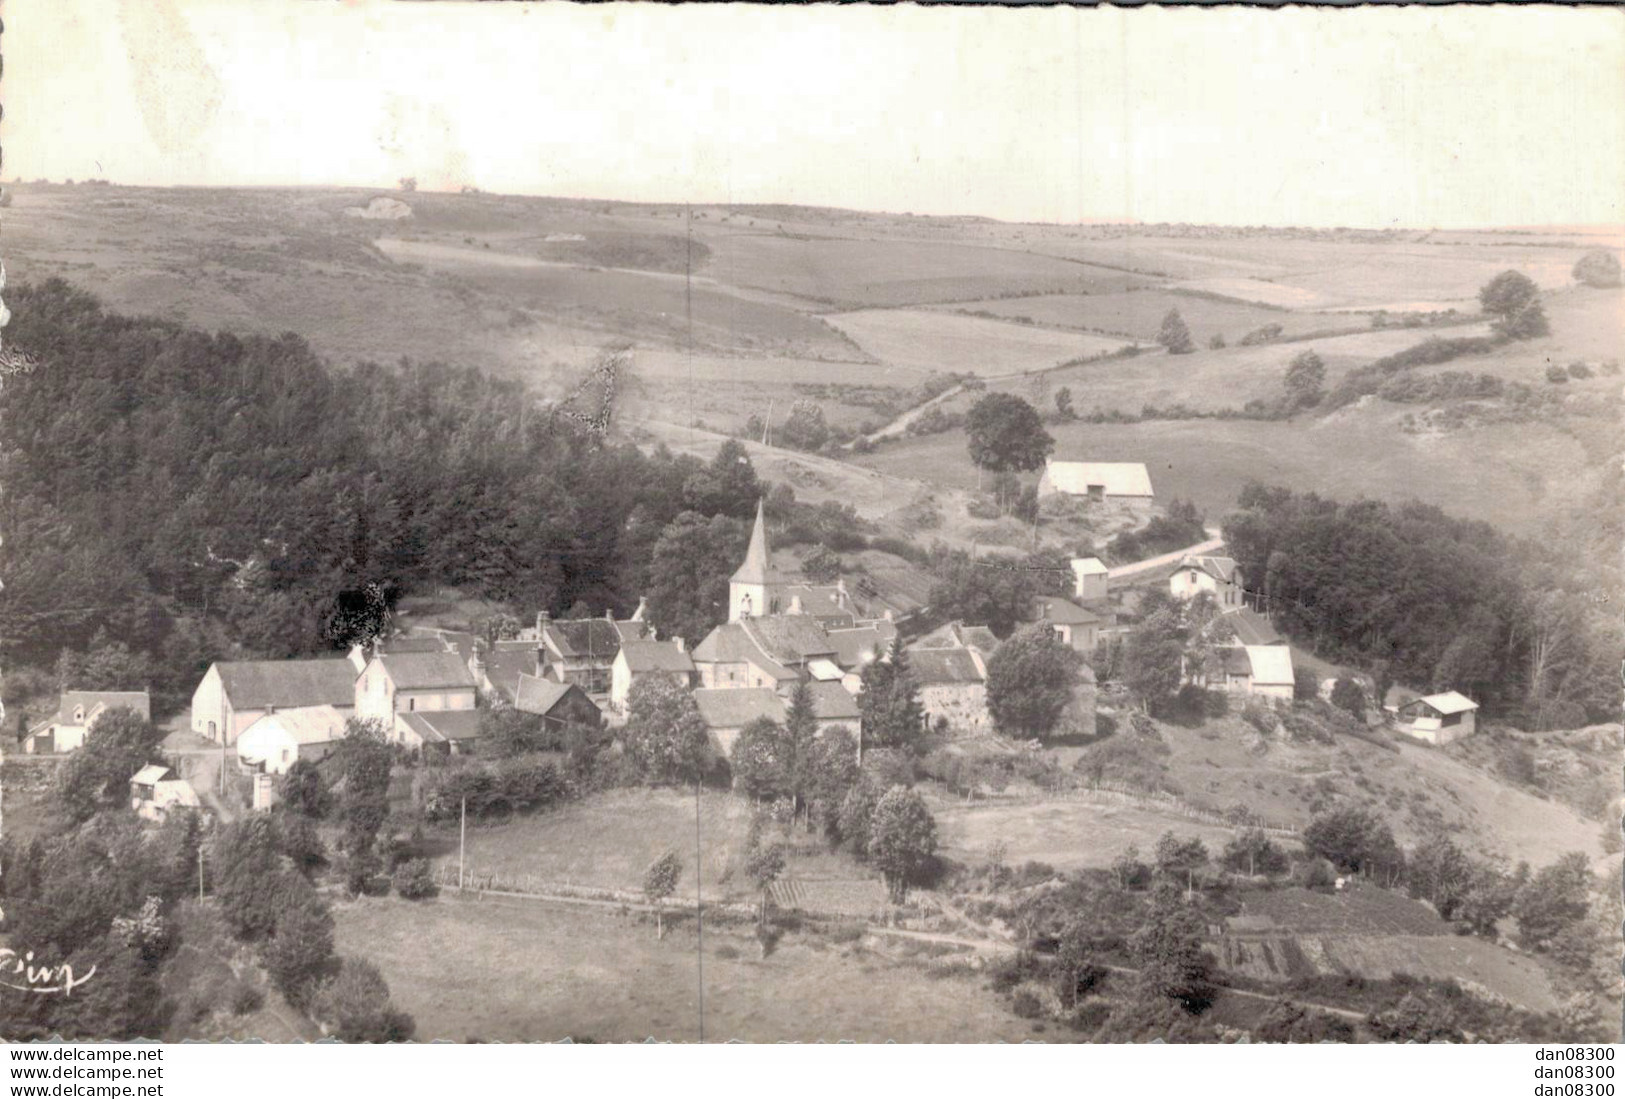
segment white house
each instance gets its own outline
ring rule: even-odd
[[[1107,566],[1096,556],[1072,558],[1070,563],[1074,578],[1073,598],[1086,603],[1104,600],[1109,596],[1109,576]]]
[[[356,718],[380,722],[394,742],[403,743],[420,740],[416,730],[403,721],[405,716],[420,711],[474,711],[477,705],[477,683],[467,664],[454,652],[383,654],[374,656],[354,683],[354,710]]]
[[[1295,677],[1290,647],[1285,645],[1248,645],[1242,647],[1250,667],[1250,675],[1246,689],[1249,693],[1290,700],[1294,697]]]
[[[1169,580],[1170,594],[1176,599],[1189,600],[1205,592],[1211,594],[1221,612],[1243,607],[1244,580],[1236,562],[1230,557],[1206,555],[1193,555],[1184,558]]]
[[[150,720],[150,700],[147,691],[124,692],[114,691],[65,691],[60,695],[58,713],[29,729],[23,750],[28,753],[63,753],[73,751],[82,746],[90,730],[102,715],[115,708],[128,708],[144,720]]]
[[[245,729],[236,742],[239,762],[249,769],[272,775],[284,774],[300,757],[314,762],[324,757],[344,735],[346,716],[334,707],[324,705],[276,711],[261,718]]]
[[[1039,496],[1059,494],[1082,498],[1095,503],[1111,502],[1127,505],[1137,513],[1148,514],[1154,503],[1154,493],[1146,466],[1142,463],[1117,463],[1046,460],[1045,470],[1040,479],[1037,490]]]
[[[130,781],[131,808],[145,820],[161,821],[176,808],[198,808],[201,803],[193,787],[170,768],[159,765],[146,765]]]
[[[347,717],[353,712],[356,700],[357,666],[345,657],[308,660],[266,661],[225,661],[213,663],[194,692],[191,708],[191,729],[195,734],[231,746],[250,725],[274,711],[329,705]]]
[[[1455,690],[1411,700],[1398,708],[1396,726],[1399,731],[1416,739],[1436,745],[1445,745],[1470,735],[1476,731],[1475,713],[1479,705]]]
[[[630,691],[635,682],[648,677],[666,677],[686,689],[693,687],[697,674],[693,660],[680,637],[670,641],[630,640],[623,643],[611,668],[610,699],[612,706],[619,712],[625,712]]]

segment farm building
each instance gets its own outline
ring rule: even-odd
[[[248,769],[274,775],[285,773],[301,757],[314,763],[325,756],[345,733],[346,716],[331,705],[320,705],[272,712],[254,722],[237,738],[236,745],[239,762]]]
[[[638,619],[616,621],[609,612],[602,618],[566,620],[552,620],[545,613],[538,618],[540,674],[557,682],[577,684],[590,693],[603,693],[609,690],[613,664],[623,641],[648,637],[648,624]]]
[[[310,660],[217,662],[210,667],[192,697],[190,721],[192,732],[230,747],[251,724],[275,711],[329,705],[348,717],[356,708],[358,667],[348,658],[327,658]]]
[[[1295,678],[1290,649],[1287,645],[1230,645],[1215,648],[1198,668],[1187,668],[1186,677],[1190,682],[1213,689],[1289,700],[1294,697]]]
[[[1399,707],[1396,716],[1396,730],[1419,740],[1436,745],[1445,745],[1473,734],[1476,730],[1476,711],[1479,705],[1458,692],[1450,691],[1415,699]]]
[[[976,733],[990,731],[993,724],[987,708],[986,685],[986,663],[979,649],[967,648],[910,649],[907,655],[908,668],[919,687],[919,697],[928,725],[934,728],[941,725],[955,733]]]
[[[625,641],[612,666],[610,693],[610,704],[619,712],[625,712],[632,687],[638,680],[652,676],[664,676],[686,689],[693,687],[698,672],[682,638],[669,641],[631,640]]]
[[[420,738],[421,731],[403,720],[406,715],[420,711],[474,710],[477,704],[477,685],[473,674],[455,652],[376,654],[355,682],[354,709],[357,717],[382,723],[392,741],[403,744]]]
[[[179,777],[171,768],[159,765],[146,765],[130,781],[131,808],[144,819],[156,822],[161,821],[177,808],[197,809],[201,803],[196,792],[190,783]]]
[[[116,691],[63,691],[59,698],[59,707],[56,714],[30,729],[24,745],[25,752],[46,754],[71,752],[80,747],[98,719],[110,710],[124,708],[131,710],[144,720],[150,720],[150,699],[147,691],[120,692]]]
[[[1084,603],[1102,601],[1109,597],[1109,578],[1107,566],[1097,557],[1090,556],[1071,559],[1070,564],[1074,577],[1073,598]]]
[[[1048,624],[1066,646],[1078,652],[1088,653],[1094,650],[1098,642],[1100,628],[1107,623],[1102,617],[1067,600],[1056,597],[1042,597],[1037,600],[1037,621]]]
[[[1169,580],[1170,593],[1177,599],[1189,600],[1205,592],[1212,595],[1221,612],[1243,607],[1244,580],[1236,562],[1227,556],[1193,555],[1184,558]]]
[[[714,749],[727,758],[731,758],[732,749],[741,731],[751,722],[764,717],[781,724],[787,715],[783,701],[775,691],[761,687],[738,687],[734,688],[702,688],[694,690],[693,697],[701,718],[707,728]]]
[[[909,652],[951,649],[976,649],[985,660],[1000,646],[997,637],[986,626],[968,626],[954,620],[920,637],[907,647]]]
[[[1114,463],[1046,460],[1045,470],[1040,479],[1037,490],[1039,496],[1059,494],[1082,498],[1097,503],[1110,502],[1128,505],[1136,513],[1149,515],[1154,503],[1154,493],[1146,466],[1142,463]]]
[[[1285,641],[1266,617],[1248,608],[1244,607],[1218,615],[1214,620],[1215,624],[1228,632],[1237,645],[1286,645]]]
[[[542,717],[547,725],[558,728],[571,724],[586,725],[597,729],[602,723],[604,715],[588,694],[578,684],[560,684],[548,679],[528,675],[521,677],[516,694],[514,709]]]
[[[481,711],[474,709],[451,709],[447,710],[419,710],[397,715],[398,742],[409,748],[453,754],[460,754],[473,749],[481,734],[480,721]]]

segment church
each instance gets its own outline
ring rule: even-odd
[[[826,629],[851,629],[857,622],[852,602],[843,582],[839,581],[832,585],[812,585],[776,572],[771,563],[771,553],[766,530],[763,504],[760,500],[744,561],[730,578],[729,623],[748,618],[781,615],[809,615]]]

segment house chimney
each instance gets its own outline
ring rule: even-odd
[[[367,662],[367,657],[361,645],[357,643],[352,646],[347,657],[358,675],[365,669]]]
[[[837,577],[836,584],[836,604],[843,609],[849,607],[850,602],[848,592],[844,581],[844,577]]]
[[[799,595],[792,595],[788,612],[789,615],[801,615],[804,613],[800,597]]]
[[[605,620],[612,623],[615,621],[613,608],[606,608],[604,616]]]
[[[640,596],[637,606],[631,617],[631,620],[640,622],[645,621],[647,608],[647,602],[645,597]]]
[[[888,621],[893,621],[893,610],[889,607],[883,609],[882,616],[883,620]]]
[[[686,641],[681,637],[675,637],[671,640],[679,653],[686,652]]]
[[[535,619],[535,628],[539,640],[548,620],[548,612],[542,610],[537,612]]]

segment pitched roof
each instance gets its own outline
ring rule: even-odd
[[[1244,649],[1251,667],[1252,680],[1255,685],[1292,685],[1295,681],[1290,647],[1278,645],[1247,645]]]
[[[1064,625],[1083,625],[1100,623],[1104,620],[1098,615],[1060,597],[1041,597],[1037,600],[1040,617],[1053,624]]]
[[[651,672],[694,672],[693,658],[673,642],[646,640],[630,640],[623,644],[620,656],[625,662],[629,670],[634,673]]]
[[[1237,563],[1231,557],[1208,555],[1188,555],[1181,560],[1179,569],[1195,568],[1223,582],[1233,582],[1237,576]]]
[[[485,675],[494,690],[510,703],[514,698],[520,676],[536,672],[536,642],[526,642],[516,646],[508,646],[501,644],[481,654],[485,667]]]
[[[1450,691],[1423,697],[1406,704],[1406,708],[1419,704],[1424,704],[1445,715],[1478,709],[1478,704],[1458,692]]]
[[[406,724],[428,743],[463,741],[477,738],[480,734],[480,710],[413,711],[400,715]]]
[[[306,660],[217,662],[214,666],[221,680],[224,692],[234,709],[239,711],[266,709],[272,706],[283,709],[327,704],[346,709],[354,706],[356,670],[349,660],[341,657]]]
[[[1114,463],[1046,460],[1046,473],[1052,486],[1058,491],[1078,495],[1086,494],[1092,485],[1103,486],[1106,496],[1150,497],[1154,495],[1148,472],[1144,463]]]
[[[577,685],[562,683],[532,675],[522,675],[516,691],[514,708],[523,712],[541,715],[548,715],[572,692],[577,693],[595,707],[587,693]]]
[[[844,686],[837,682],[812,682],[809,686],[815,713],[819,721],[859,721],[861,714],[857,700]]]
[[[410,636],[387,639],[380,645],[384,652],[392,655],[410,653],[431,653],[448,651],[448,644],[438,636]]]
[[[398,654],[386,652],[377,658],[398,689],[429,689],[446,687],[461,688],[473,687],[477,685],[469,668],[455,652],[410,653]]]
[[[809,616],[774,615],[745,618],[738,623],[767,654],[781,663],[798,663],[813,655],[832,655],[836,653],[836,647],[816,620]]]
[[[833,585],[787,584],[782,587],[779,597],[779,605],[781,613],[790,614],[792,599],[800,599],[801,613],[817,618],[851,618],[855,615],[850,601],[840,589]]]
[[[794,679],[795,673],[768,654],[744,628],[739,621],[716,626],[693,651],[693,660],[697,663],[750,663],[776,679]]]
[[[249,725],[238,738],[240,754],[243,745],[250,744],[261,736],[273,736],[278,732],[286,734],[294,743],[302,745],[330,742],[343,737],[346,720],[334,707],[327,705],[282,710],[263,716]]]
[[[1102,575],[1107,574],[1109,570],[1099,558],[1092,556],[1087,557],[1075,558],[1071,562],[1074,572],[1083,575]]]
[[[147,691],[92,691],[70,690],[61,693],[57,722],[63,724],[75,724],[74,709],[83,707],[84,719],[88,722],[105,710],[120,707],[128,707],[144,719],[150,719],[150,699]]]
[[[552,648],[565,658],[582,657],[609,662],[618,654],[622,641],[622,634],[616,623],[604,617],[572,620],[551,620],[544,626],[543,637]]]
[[[733,583],[767,584],[772,578],[768,542],[765,528],[764,507],[763,501],[759,499],[757,511],[745,557],[730,579]]]
[[[967,683],[985,682],[985,674],[970,650],[966,648],[949,649],[917,650],[910,651],[906,659],[908,668],[915,681],[920,684]]]
[[[131,782],[143,785],[152,785],[172,776],[172,772],[169,767],[156,764],[149,764],[141,768],[131,779]]]
[[[836,661],[845,668],[854,668],[886,653],[895,634],[895,627],[890,623],[886,623],[891,629],[888,633],[877,624],[851,628],[826,631],[829,641],[835,648]]]
[[[691,692],[703,722],[712,729],[740,728],[759,718],[765,717],[781,723],[786,715],[784,701],[770,688],[702,688]]]
[[[1264,645],[1281,644],[1284,640],[1266,617],[1248,608],[1241,608],[1219,615],[1216,621],[1225,623],[1232,627],[1236,638],[1242,645]]]

